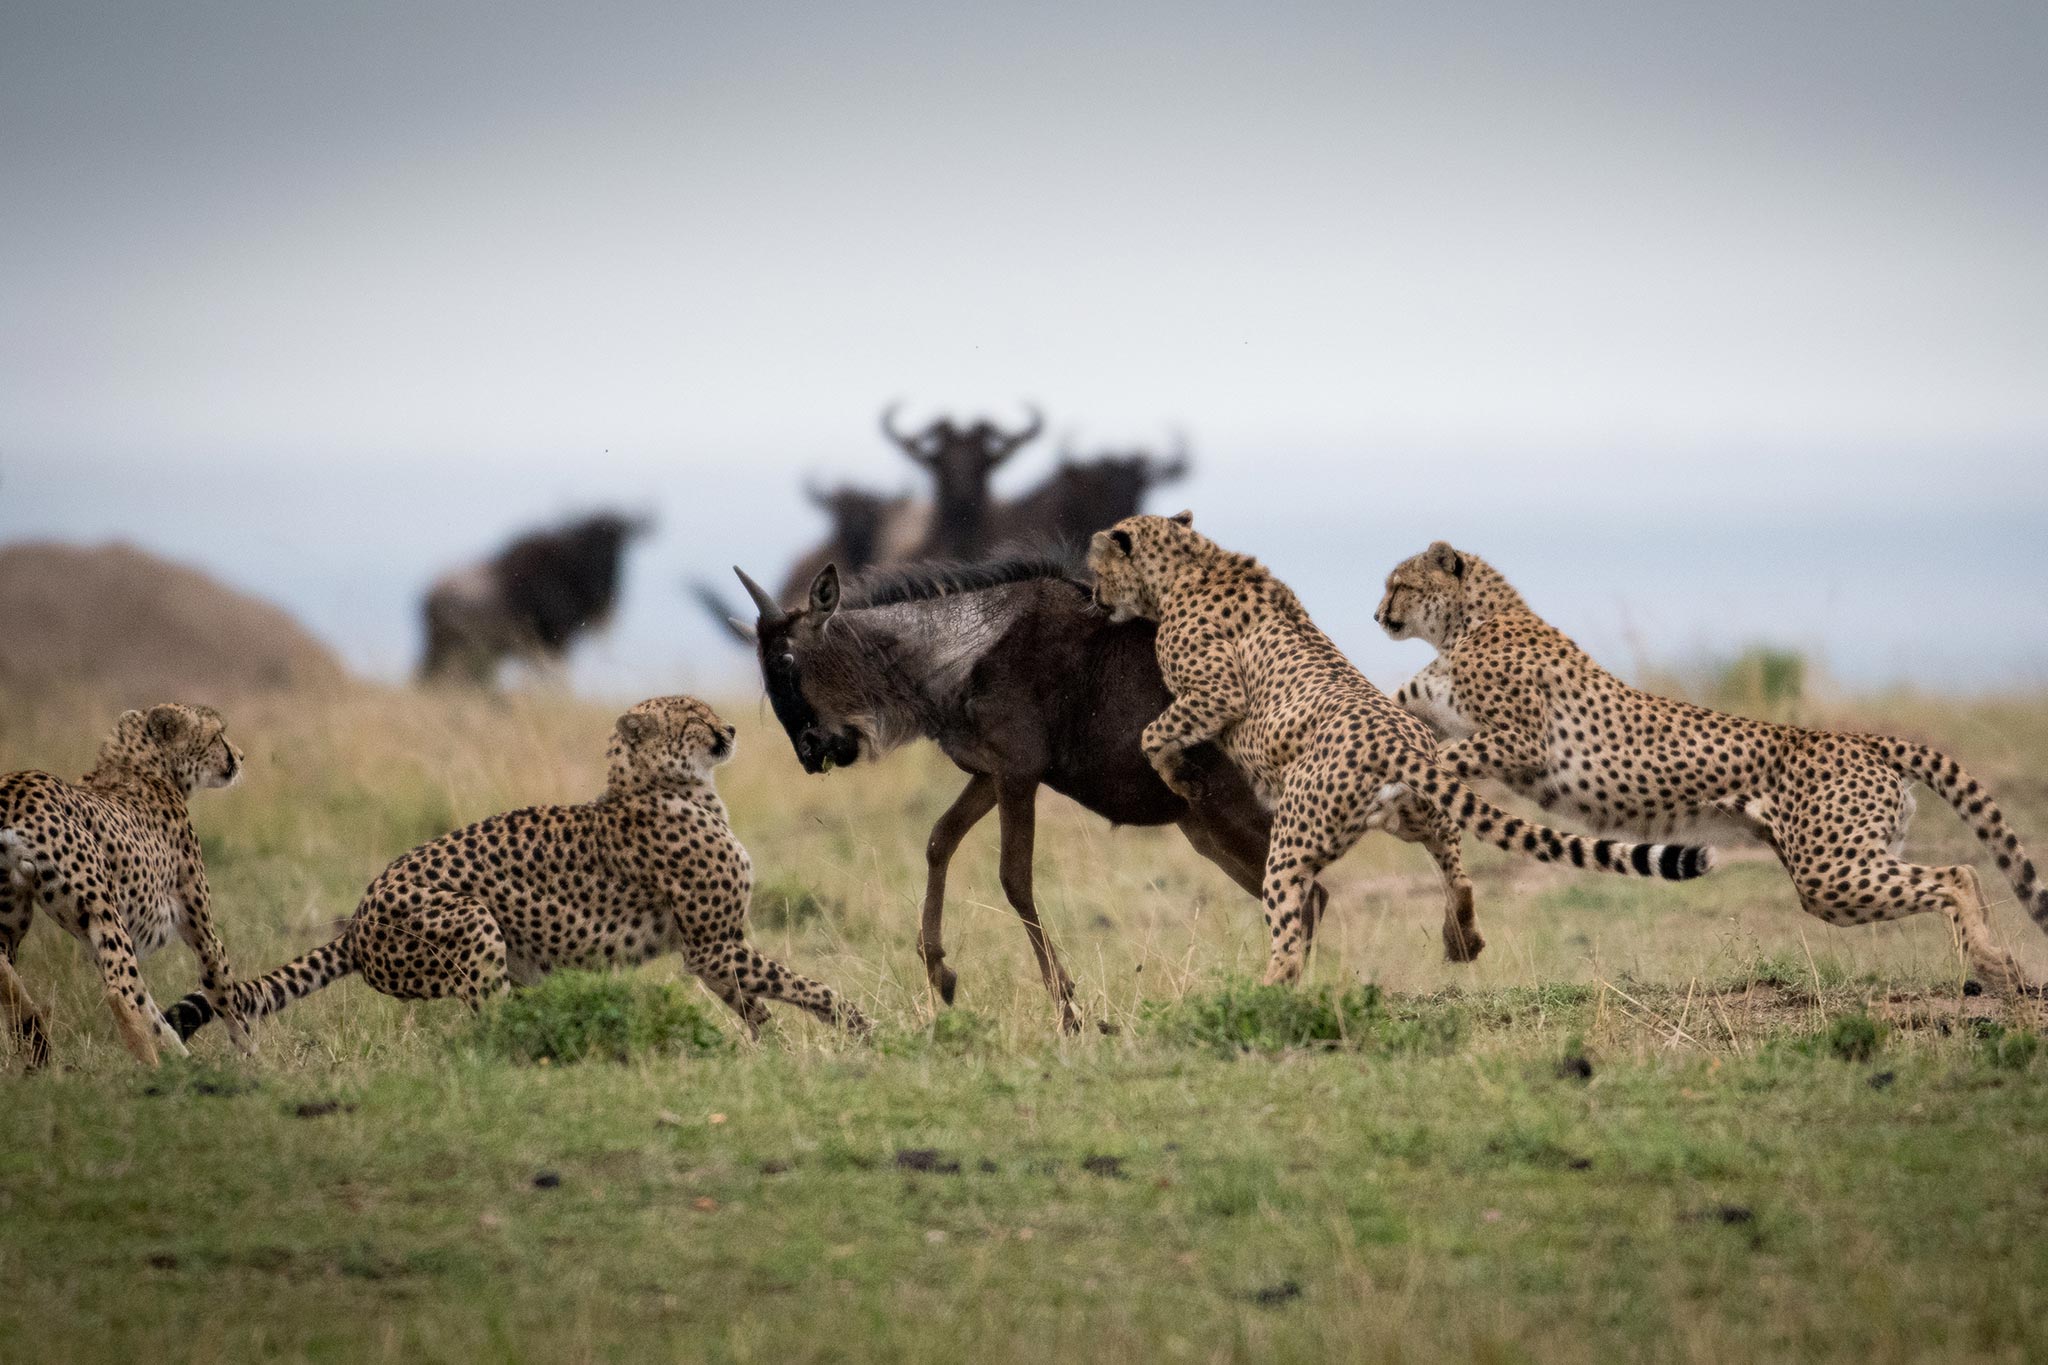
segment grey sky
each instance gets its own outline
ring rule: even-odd
[[[743,553],[806,469],[902,484],[908,471],[869,432],[881,401],[1008,410],[1029,396],[1087,437],[1128,441],[1186,425],[1204,463],[1185,497],[1266,557],[1334,591],[1377,576],[1429,526],[1509,536],[1523,520],[1735,507],[1724,559],[1854,541],[1859,526],[1983,507],[2005,531],[1971,528],[1988,560],[2038,575],[2048,474],[2048,6],[2017,4],[833,6],[58,4],[0,8],[0,530],[133,534],[323,616],[306,558],[376,549],[390,594],[517,521],[609,495],[660,505],[674,537],[664,569]],[[280,540],[158,532],[82,502],[85,489],[135,469],[174,474],[162,496],[200,504],[227,488]],[[331,526],[349,478],[410,498],[398,530]],[[753,556],[772,565],[816,528],[799,513]],[[2004,673],[2048,668],[2039,630],[2006,648]],[[1303,546],[1285,503],[1307,493],[1317,546]],[[1583,604],[1604,580],[1589,565],[1555,590]]]

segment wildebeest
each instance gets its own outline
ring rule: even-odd
[[[784,578],[777,600],[796,602],[819,571],[828,563],[839,565],[843,574],[856,574],[874,565],[900,559],[922,536],[922,519],[915,515],[915,500],[908,495],[885,495],[845,484],[830,490],[808,484],[805,496],[830,516],[833,528],[826,540],[801,557]],[[907,545],[902,529],[907,519],[918,524]]]
[[[607,620],[616,602],[626,542],[652,528],[649,520],[604,512],[556,528],[524,534],[491,559],[445,575],[431,587],[421,606],[426,644],[419,671],[422,681],[453,679],[488,687],[506,657],[560,658],[580,635]]]
[[[894,423],[897,405],[892,405],[881,416],[883,434],[935,478],[935,501],[929,532],[910,558],[969,562],[984,557],[990,548],[992,502],[988,485],[993,471],[1043,430],[1043,415],[1032,408],[1026,427],[1008,433],[985,418],[957,427],[950,417],[937,418],[917,433],[898,432]]]
[[[1117,824],[1176,824],[1194,847],[1254,898],[1259,897],[1271,819],[1233,766],[1214,747],[1190,753],[1207,780],[1204,798],[1192,806],[1166,788],[1140,752],[1142,727],[1172,700],[1160,678],[1151,623],[1112,624],[1062,562],[1040,558],[965,567],[915,567],[870,574],[843,600],[836,566],[819,571],[802,606],[787,610],[742,571],[735,570],[756,606],[756,648],[768,697],[806,772],[818,773],[880,755],[915,738],[929,739],[970,776],[967,785],[931,830],[927,846],[928,874],[918,946],[930,983],[948,1004],[955,998],[956,973],[945,965],[941,934],[946,871],[958,843],[991,809],[999,811],[1001,887],[1021,919],[1065,1029],[1078,1028],[1071,983],[1037,917],[1032,876],[1036,789],[1046,785]],[[1327,894],[1320,885],[1312,891],[1310,921],[1320,917]]]
[[[1162,460],[1143,450],[1106,451],[1084,460],[1063,446],[1055,472],[1022,497],[1000,504],[990,516],[994,553],[1041,551],[1050,545],[1062,552],[1082,552],[1094,532],[1139,511],[1148,490],[1185,477],[1190,465],[1184,440],[1177,440],[1172,454]]]

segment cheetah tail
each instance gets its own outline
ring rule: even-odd
[[[2011,883],[2020,903],[2043,930],[2048,932],[2048,890],[2042,887],[2036,868],[1989,792],[1953,759],[1929,747],[1873,736],[1871,741],[1878,756],[1901,775],[1918,780],[1938,794],[1969,825]]]
[[[1427,759],[1418,757],[1407,766],[1408,786],[1439,807],[1464,830],[1485,839],[1504,850],[1524,854],[1543,862],[1566,862],[1577,868],[1591,868],[1621,875],[1680,881],[1693,879],[1711,871],[1715,861],[1711,848],[1680,844],[1628,843],[1564,833],[1510,815]]]
[[[232,984],[236,1012],[249,1025],[357,970],[347,933],[338,938],[299,957],[261,977]],[[216,1016],[216,1008],[204,991],[192,992],[165,1011],[165,1017],[182,1039],[187,1039]]]

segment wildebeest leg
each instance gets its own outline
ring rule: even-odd
[[[998,780],[998,799],[1001,834],[1000,878],[1005,894],[1023,922],[1047,989],[1061,1009],[1060,1026],[1066,1032],[1078,1031],[1079,1021],[1072,1004],[1073,986],[1043,930],[1034,904],[1032,867],[1035,836],[1035,798],[1038,785],[1036,779],[1011,777]]]
[[[1190,804],[1177,825],[1196,852],[1216,865],[1253,899],[1264,901],[1263,879],[1272,818],[1230,765],[1228,760],[1211,746],[1201,746],[1188,752],[1187,759],[1206,783],[1204,800]],[[1328,890],[1319,881],[1311,888],[1304,910],[1304,932],[1310,942],[1327,905]]]
[[[974,774],[955,801],[932,827],[926,850],[928,868],[921,924],[917,944],[930,983],[947,1005],[953,1003],[958,975],[943,964],[942,924],[945,887],[950,861],[962,839],[997,803],[996,779],[986,774]]]

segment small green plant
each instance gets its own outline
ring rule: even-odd
[[[1818,1035],[1822,1051],[1844,1062],[1868,1062],[1884,1044],[1884,1025],[1861,1011],[1852,1015],[1839,1015]]]
[[[1993,1067],[2010,1070],[2024,1070],[2029,1067],[2040,1050],[2041,1040],[2039,1035],[2030,1031],[2008,1029],[1995,1021],[1983,1020],[1977,1024],[1982,1058]]]
[[[1452,1009],[1391,1013],[1377,986],[1291,988],[1232,981],[1213,991],[1193,993],[1174,1001],[1148,1003],[1143,1014],[1148,1029],[1167,1039],[1229,1052],[1277,1052],[1299,1048],[1330,1049],[1345,1047],[1393,1052],[1440,1051],[1455,1043],[1463,1028],[1462,1016]]]
[[[709,1053],[729,1050],[731,1044],[685,987],[667,983],[637,980],[621,975],[566,971],[552,974],[536,986],[508,994],[485,1008],[477,1021],[473,1037],[483,1051],[517,1062],[576,1062],[591,1059],[621,1061],[648,1054]]]

